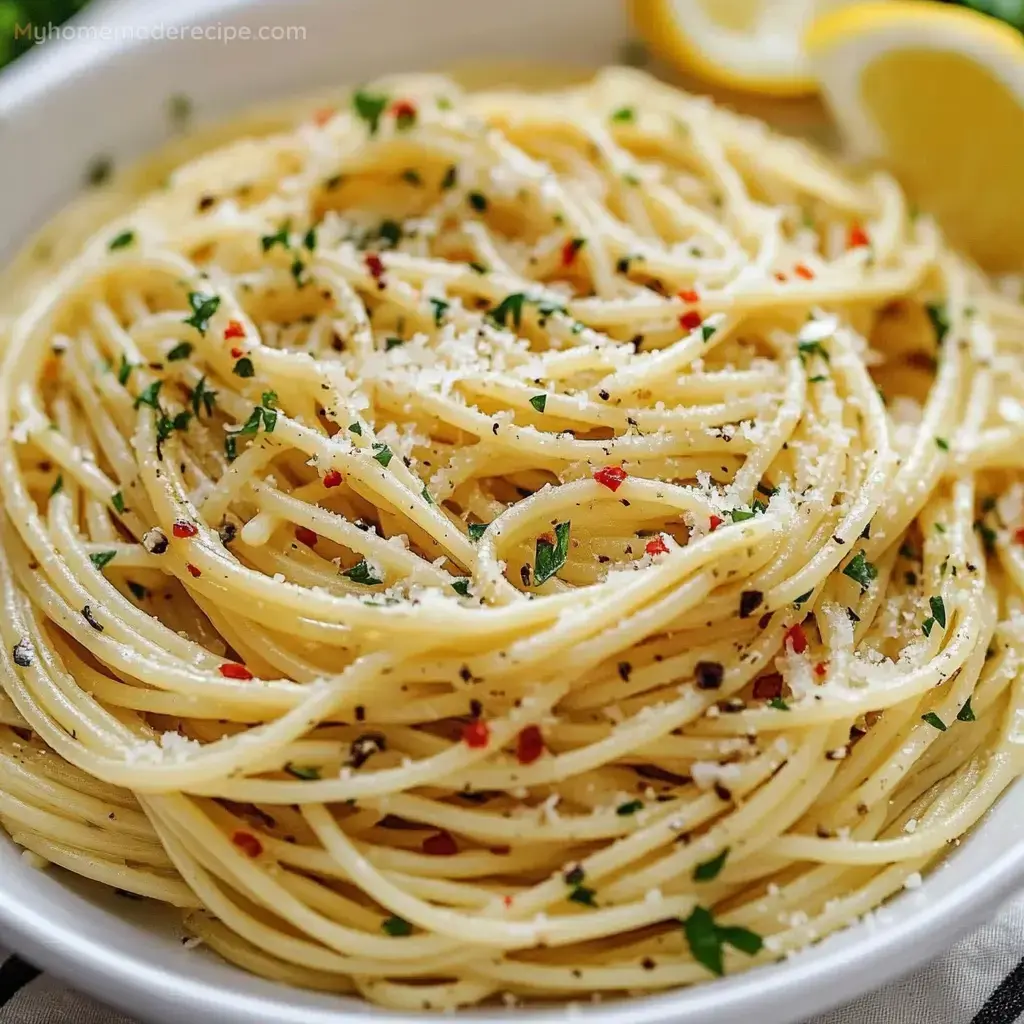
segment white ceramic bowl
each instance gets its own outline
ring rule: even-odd
[[[0,79],[0,259],[1,263],[79,187],[84,169],[99,153],[128,160],[167,137],[166,101],[171,94],[188,93],[201,119],[218,117],[244,106],[320,86],[360,81],[393,71],[435,69],[468,58],[507,57],[598,64],[615,60],[628,36],[619,0],[228,0],[151,0],[126,17],[156,16],[210,26],[300,25],[306,29],[304,42],[220,42],[213,40],[111,42],[40,53]],[[54,869],[41,873],[24,863],[13,844],[0,838],[0,940],[70,983],[149,1022],[321,1024],[377,1019],[413,1020],[354,1001],[294,990],[247,975],[210,955],[182,949],[178,917],[143,903],[126,901]],[[643,999],[581,1006],[574,1016],[592,1024],[788,1024],[852,998],[918,966],[989,916],[1024,880],[1024,786],[1012,789],[982,824],[918,890],[895,901],[872,918],[785,962],[691,989]],[[515,1011],[516,1020],[566,1021],[569,1011]],[[468,1021],[503,1020],[508,1012],[496,1009],[466,1012]]]

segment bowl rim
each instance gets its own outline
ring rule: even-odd
[[[841,934],[861,929],[864,934],[811,957],[796,956],[701,985],[605,1003],[516,1010],[517,1018],[532,1021],[564,1021],[578,1016],[591,1024],[661,1024],[668,1021],[738,1020],[753,1012],[763,1024],[806,1017],[829,1009],[911,972],[986,919],[1024,883],[1024,843],[1017,842],[950,892],[869,933],[861,922]],[[103,945],[69,927],[55,926],[27,891],[17,884],[0,886],[0,934],[9,947],[54,975],[109,1004],[153,1020],[181,1020],[188,1010],[213,1024],[269,1019],[282,1024],[336,1024],[340,1021],[377,1020],[422,1024],[423,1013],[389,1011],[340,997],[336,1007],[295,1002],[300,991],[271,981],[248,987],[267,991],[246,991],[247,973],[229,964],[231,983],[218,985],[174,967],[161,965],[142,952]],[[31,54],[0,76],[0,121],[37,101],[41,94],[71,89],[81,76],[103,73],[108,66],[131,60],[155,46],[153,39],[135,39],[116,47],[79,47],[62,62]],[[164,20],[207,25],[227,21],[240,11],[283,9],[287,0],[191,0],[166,9]],[[467,1022],[505,1020],[508,1012],[490,1008],[459,1011],[459,1018]],[[333,0],[335,5],[359,6],[351,0]],[[328,3],[332,0],[302,0],[303,4]],[[81,898],[69,889],[68,901]]]

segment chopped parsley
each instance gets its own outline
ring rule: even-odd
[[[471,191],[467,196],[467,200],[474,211],[482,213],[487,211],[488,206],[488,201],[485,195],[478,191]]]
[[[363,435],[362,432],[361,424],[356,421],[348,426],[349,431],[359,436]]]
[[[130,230],[126,230],[117,235],[109,243],[107,248],[111,251],[116,251],[128,247],[133,244],[135,237],[134,231]]]
[[[134,368],[133,364],[129,363],[123,354],[121,358],[117,376],[118,382],[121,386],[126,386],[131,373]]]
[[[389,97],[386,95],[373,93],[359,89],[353,94],[352,101],[353,109],[357,117],[367,124],[370,136],[375,135],[378,130],[381,118],[389,102]]]
[[[799,342],[797,347],[799,356],[802,364],[806,364],[807,359],[813,355],[819,355],[826,363],[830,362],[830,356],[821,341],[814,341],[809,341]]]
[[[301,767],[289,763],[284,766],[284,770],[289,774],[297,778],[304,780],[319,780],[321,777],[320,769],[316,767]]]
[[[457,185],[457,166],[453,164],[448,167],[441,181],[440,186],[441,190],[449,190]]]
[[[409,168],[403,171],[400,176],[403,181],[414,186],[422,186],[422,176],[414,169]]]
[[[755,517],[755,511],[737,508],[730,511],[729,514],[733,522],[739,522],[748,520]]]
[[[156,380],[146,387],[135,399],[132,406],[137,409],[143,404],[155,409],[159,408],[159,393],[162,385],[162,381]]]
[[[530,398],[530,404],[538,413],[544,413],[546,407],[547,395],[545,394],[540,394]]]
[[[623,817],[627,816],[631,816],[642,810],[644,805],[642,800],[636,799],[619,805],[616,809],[616,814]]]
[[[940,627],[945,628],[946,624],[946,614],[942,596],[932,596],[929,600],[932,615]]]
[[[790,707],[782,697],[776,697],[768,700],[768,706],[781,711],[789,711]]]
[[[90,560],[96,569],[101,570],[116,557],[116,551],[108,550],[107,551],[95,552],[90,554]]]
[[[476,541],[480,539],[483,536],[490,524],[488,523],[482,523],[478,524],[469,524],[467,528],[468,534],[471,540]]]
[[[969,696],[967,700],[956,716],[958,721],[966,723],[967,722],[974,722],[976,719],[971,703],[971,699]]]
[[[947,730],[947,726],[945,724],[937,714],[933,712],[929,712],[921,716],[922,720],[937,730],[943,732]]]
[[[167,360],[171,362],[184,360],[189,358],[194,348],[190,342],[183,341],[172,348],[167,355]]]
[[[933,303],[929,303],[925,305],[926,313],[936,334],[936,341],[938,345],[942,345],[950,327],[950,323],[945,305]]]
[[[486,315],[499,326],[505,327],[510,317],[515,328],[520,328],[522,317],[522,308],[527,296],[523,293],[514,293],[507,296]]]
[[[949,451],[949,442],[944,438],[936,436],[934,439],[936,445],[940,450],[945,451]]]
[[[616,109],[610,116],[611,121],[617,123],[631,123],[635,121],[635,108],[627,106]]]
[[[395,937],[404,937],[409,936],[412,932],[412,925],[407,921],[397,916],[394,915],[382,921],[381,927],[384,932],[390,936]]]
[[[534,585],[539,586],[557,574],[566,562],[568,551],[571,523],[567,521],[555,525],[555,544],[542,537],[536,541],[534,572]]]
[[[249,378],[253,377],[255,373],[253,363],[249,357],[241,357],[235,364],[233,368],[233,373],[241,378]]]
[[[717,329],[715,326],[704,323],[701,326],[702,339],[706,342],[714,335]]]
[[[458,578],[451,585],[452,589],[458,594],[463,597],[469,597],[469,592],[470,580],[467,578]]]
[[[128,581],[127,585],[130,591],[136,599],[143,600],[149,596],[149,590],[142,585],[134,581]]]
[[[63,488],[63,475],[59,472],[49,492],[49,496],[52,497],[61,492]]]
[[[810,599],[814,592],[812,587],[812,589],[802,594],[795,598],[793,603],[798,607],[802,606],[806,601]]]
[[[125,510],[125,505],[123,495],[121,491],[116,491],[111,498],[111,503],[113,507],[119,514],[123,514]]]
[[[205,409],[207,416],[211,415],[216,399],[217,392],[210,390],[206,385],[206,379],[205,374],[198,382],[195,388],[189,392],[190,401],[193,412],[198,420],[201,408]]]
[[[724,865],[730,851],[730,847],[725,847],[722,852],[712,859],[698,864],[695,868],[692,876],[694,881],[710,881],[717,877]]]
[[[867,560],[864,550],[862,548],[850,561],[842,571],[844,575],[856,582],[864,592],[877,577],[878,573],[876,566]]]
[[[374,570],[364,558],[349,569],[345,571],[341,574],[356,583],[367,585],[376,585],[382,583],[382,579],[378,578],[375,574]]]
[[[569,894],[568,899],[572,902],[591,907],[596,907],[597,905],[595,897],[597,893],[593,889],[580,885],[575,885]]]
[[[429,301],[433,308],[434,314],[434,320],[435,326],[440,326],[447,311],[450,305],[447,301],[437,298],[431,297]]]
[[[371,445],[374,453],[373,457],[381,466],[386,468],[389,464],[393,457],[393,453],[387,444],[380,442],[375,442]]]
[[[682,922],[683,930],[693,957],[713,974],[720,976],[724,975],[723,946],[728,945],[749,956],[757,955],[763,945],[763,939],[751,930],[736,926],[721,926],[715,922],[710,910],[698,905],[686,920]]]
[[[185,319],[184,323],[195,327],[201,335],[205,335],[209,325],[209,321],[219,308],[221,300],[219,296],[213,295],[211,296],[196,292],[188,292],[188,302],[193,312],[191,316]]]

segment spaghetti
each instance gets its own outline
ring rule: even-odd
[[[972,826],[1016,775],[1024,569],[1022,305],[952,253],[885,175],[852,180],[802,144],[638,74],[615,69],[561,93],[465,93],[438,77],[388,81],[280,131],[238,139],[186,162],[34,285],[8,326],[0,407],[2,458],[0,821],[31,855],[106,884],[183,908],[189,928],[228,959],[268,977],[408,1009],[659,990],[776,959],[854,921],[905,887]]]

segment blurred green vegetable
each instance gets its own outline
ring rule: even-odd
[[[33,33],[24,31],[29,24],[37,31],[45,31],[46,25],[63,23],[87,5],[90,0],[0,0],[0,68],[30,48],[34,43]]]
[[[999,19],[1024,32],[1024,0],[950,0],[953,2]]]

